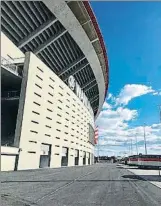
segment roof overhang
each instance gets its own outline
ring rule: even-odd
[[[98,57],[102,58],[102,54],[105,58],[105,49],[101,34],[97,24],[95,25],[92,36],[94,36],[93,43],[91,41],[88,34],[89,34],[90,30],[90,26],[86,28],[86,31],[80,23],[78,19],[79,19],[79,15],[77,15],[77,19],[73,12],[68,5],[71,2],[68,2],[68,4],[62,0],[56,1],[58,0],[46,0],[48,1],[44,1],[44,3],[62,24],[66,29],[75,41],[77,43],[87,59],[92,69],[98,85],[99,95],[99,104],[97,112],[95,117],[96,119],[101,110],[103,105],[106,92],[108,83],[108,79],[107,68],[105,65],[106,63],[102,67]],[[96,20],[92,11],[89,5],[89,3],[82,2],[85,8],[89,10],[86,16],[86,20],[93,23],[97,21]],[[96,38],[98,38],[100,43],[98,45]],[[107,70],[104,73],[102,69],[103,68]],[[80,11],[83,8],[83,7],[80,7]],[[107,61],[107,57],[105,61],[106,62]],[[79,9],[77,12],[79,13]]]

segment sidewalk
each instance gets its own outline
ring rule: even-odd
[[[154,185],[160,188],[161,188],[161,176],[159,176],[159,170],[153,170],[139,169],[136,167],[131,167],[123,165],[121,166],[134,174],[139,176],[143,179],[148,181]],[[161,175],[161,170],[160,173]]]

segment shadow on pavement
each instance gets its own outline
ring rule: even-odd
[[[51,183],[52,182],[73,182],[71,181],[75,182],[73,181],[78,182],[127,182],[130,180],[121,179],[123,180],[117,180],[119,179],[115,180],[111,180],[104,179],[100,180],[44,180],[40,181],[42,180],[38,181],[3,181],[0,183],[38,183],[43,182],[41,183],[45,182],[43,183],[47,182]],[[135,179],[134,177],[134,181],[136,181],[139,179]]]
[[[138,180],[149,181],[154,181],[161,182],[161,176],[160,178],[158,174],[158,176],[156,175],[143,175],[139,176],[135,175],[125,175],[121,177],[125,178]]]

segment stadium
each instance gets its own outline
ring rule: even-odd
[[[94,163],[94,141],[95,121],[101,110],[108,87],[108,61],[104,41],[95,16],[88,1],[76,1],[49,0],[45,1],[1,1],[1,92],[1,124],[2,132],[1,136],[2,140],[1,153],[1,169],[5,171],[10,170],[17,170],[34,169],[48,167],[54,168],[64,166],[89,165]]]

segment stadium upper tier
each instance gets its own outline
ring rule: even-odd
[[[93,12],[88,1],[71,1],[65,2],[61,0],[47,0],[45,1],[1,1],[1,16],[2,21],[1,26],[2,30],[15,45],[23,52],[31,51],[35,54],[49,67],[66,83],[70,75],[73,75],[85,93],[91,104],[96,118],[97,117],[102,107],[107,89],[108,85],[108,65],[104,43],[100,30]]]

